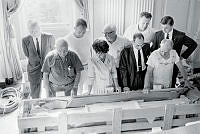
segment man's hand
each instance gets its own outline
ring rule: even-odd
[[[116,92],[121,93],[121,87],[117,86],[119,87],[115,87]]]
[[[87,92],[86,92],[81,95],[86,96],[90,95],[90,92],[89,91]]]
[[[71,91],[71,96],[77,96],[77,93],[78,87],[73,87],[73,89]]]
[[[145,88],[143,90],[144,95],[145,94],[149,94],[150,90],[151,89]]]
[[[123,88],[124,92],[126,92],[130,91],[130,88],[129,87],[125,87]]]

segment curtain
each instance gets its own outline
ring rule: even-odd
[[[109,24],[115,24],[117,28],[117,33],[119,34],[123,34],[124,24],[124,15],[125,1],[123,0],[104,0],[105,3],[103,4],[105,5],[104,8],[104,25]]]
[[[136,24],[139,20],[139,15],[142,11],[146,11],[152,13],[153,15],[154,0],[135,0],[133,1],[134,9],[133,7],[131,12],[132,14],[132,18],[134,19],[131,19],[131,23],[134,24]]]
[[[79,8],[80,12],[81,12],[81,16],[87,21],[88,29],[90,29],[90,25],[89,12],[89,6],[88,2],[89,4],[88,0],[75,0],[75,2]]]
[[[18,6],[12,4],[5,0],[1,0],[0,4],[0,10],[1,18],[0,22],[1,30],[0,28],[1,37],[0,35],[1,45],[1,50],[0,48],[1,58],[0,56],[1,64],[0,63],[1,71],[0,69],[1,77],[5,79],[6,78],[14,78],[14,80],[19,80],[22,76],[22,71],[21,67],[18,53],[17,48],[17,44],[16,42],[14,30],[10,22],[9,17],[10,16],[16,11],[16,9]],[[18,2],[16,1],[11,1],[14,2]]]
[[[140,13],[144,11],[149,12],[153,15],[154,13],[154,0],[128,0],[126,4],[125,14],[126,24],[125,24],[127,28],[130,25],[134,25],[138,23],[139,19],[139,17]],[[150,24],[152,27],[152,20]],[[158,1],[163,1],[161,0],[160,0]],[[154,20],[154,15],[153,18]]]

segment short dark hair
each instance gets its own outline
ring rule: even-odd
[[[75,24],[76,27],[81,26],[88,28],[87,27],[87,23],[84,19],[80,18],[78,19],[77,20]]]
[[[141,37],[144,41],[144,37],[142,33],[135,33],[133,36],[133,41],[137,40],[135,39],[137,38],[141,39]]]
[[[153,18],[152,17],[151,13],[147,12],[141,12],[140,14],[140,18],[144,16],[145,16],[145,18],[149,19]]]
[[[109,50],[109,46],[105,40],[97,39],[93,42],[92,46],[96,53],[100,52],[101,53],[107,53]]]
[[[161,19],[160,23],[164,25],[169,24],[171,26],[175,25],[174,24],[174,21],[172,17],[170,16],[165,16]]]

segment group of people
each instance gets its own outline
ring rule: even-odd
[[[176,79],[179,70],[181,73],[185,82],[185,86],[191,88],[193,87],[187,79],[187,75],[183,68],[181,60],[186,59],[190,56],[197,46],[197,43],[192,39],[183,33],[173,28],[174,20],[171,16],[164,16],[160,22],[162,30],[155,32],[149,25],[152,18],[151,13],[145,12],[141,12],[138,24],[130,26],[125,30],[124,36],[118,35],[116,27],[114,24],[105,25],[103,32],[104,36],[97,39],[92,43],[91,38],[87,34],[87,22],[83,19],[78,19],[75,24],[74,30],[66,36],[55,40],[53,36],[41,33],[40,28],[37,22],[30,21],[28,24],[30,35],[24,38],[22,44],[24,52],[28,60],[27,72],[30,83],[31,93],[32,98],[39,98],[41,86],[41,81],[43,78],[43,84],[47,94],[47,97],[54,97],[58,91],[64,91],[66,96],[72,95],[83,94],[87,95],[94,94],[102,94],[114,92],[123,92],[137,90],[148,90],[156,88],[168,88],[175,87]],[[184,45],[188,48],[182,53],[182,47]]]

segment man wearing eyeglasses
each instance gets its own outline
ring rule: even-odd
[[[173,41],[169,39],[163,39],[160,44],[160,48],[151,53],[151,54],[148,59],[147,64],[148,65],[146,74],[145,78],[145,82],[144,87],[145,90],[154,89],[157,87],[160,89],[161,88],[171,88],[172,84],[173,68],[175,63],[176,67],[177,66],[183,77],[185,82],[185,86],[187,86],[190,88],[192,88],[192,86],[188,80],[187,81],[187,77],[186,72],[185,72],[179,57],[176,51],[176,50],[171,49],[173,48]]]
[[[137,33],[133,35],[133,40],[132,45],[127,47],[122,50],[120,57],[119,67],[123,90],[126,91],[138,90],[143,89],[144,85],[144,79],[146,71],[146,65],[147,59],[150,54],[150,45],[146,43],[144,43],[144,36],[141,34],[143,33]]]
[[[109,45],[109,49],[108,54],[112,55],[114,57],[116,65],[118,77],[118,81],[120,87],[121,85],[121,81],[119,73],[119,64],[120,54],[123,48],[124,49],[126,46],[131,45],[131,43],[128,39],[124,38],[116,33],[117,31],[116,26],[112,24],[108,24],[104,26],[104,31],[103,29],[104,36],[103,40],[107,41],[108,45]]]

